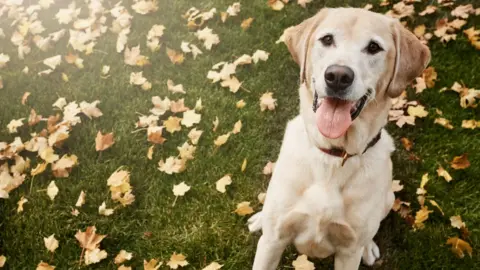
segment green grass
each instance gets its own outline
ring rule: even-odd
[[[255,196],[267,188],[269,179],[260,173],[267,160],[276,160],[286,122],[298,113],[298,70],[284,45],[275,43],[285,27],[299,23],[325,5],[362,7],[367,1],[315,1],[304,9],[292,2],[279,12],[271,10],[263,0],[243,1],[240,15],[221,23],[218,17],[206,24],[220,35],[221,43],[198,57],[195,61],[189,55],[181,67],[172,65],[164,52],[165,44],[178,50],[182,39],[201,45],[186,27],[180,15],[193,5],[202,10],[214,7],[223,12],[233,1],[173,1],[161,0],[159,11],[148,15],[134,14],[132,32],[129,36],[128,46],[142,45],[142,53],[150,57],[152,65],[144,68],[124,66],[122,55],[115,53],[115,36],[109,32],[100,38],[92,55],[83,56],[85,68],[80,70],[64,62],[59,69],[70,77],[69,83],[62,82],[59,70],[44,78],[34,75],[45,68],[41,62],[44,58],[68,52],[66,36],[51,51],[44,53],[35,49],[23,61],[16,58],[16,49],[9,40],[12,32],[11,21],[0,17],[0,25],[8,37],[0,41],[0,52],[12,56],[8,66],[0,70],[5,86],[0,91],[0,141],[11,141],[14,136],[9,134],[6,128],[11,119],[27,117],[32,107],[44,117],[53,113],[51,105],[60,95],[70,101],[99,100],[103,116],[93,120],[82,118],[59,153],[75,153],[80,163],[67,179],[55,179],[60,191],[53,203],[42,191],[54,177],[49,170],[34,179],[33,192],[29,191],[31,177],[27,176],[25,183],[10,194],[10,199],[0,201],[0,253],[7,257],[6,269],[33,269],[41,260],[50,262],[59,269],[116,269],[112,259],[122,249],[133,252],[135,257],[128,265],[141,270],[143,259],[155,258],[166,261],[173,252],[185,254],[190,265],[184,269],[201,269],[213,260],[225,265],[222,269],[250,269],[259,235],[249,235],[245,224],[247,219],[231,213],[240,201],[251,201],[256,211],[262,210]],[[417,119],[416,126],[406,126],[401,129],[390,123],[387,128],[394,136],[398,150],[393,154],[395,179],[400,179],[406,188],[396,195],[411,202],[413,210],[419,209],[415,193],[423,173],[429,172],[431,180],[427,187],[429,195],[442,206],[445,217],[435,210],[426,222],[426,229],[415,232],[394,212],[384,221],[377,238],[382,254],[380,269],[478,269],[480,265],[478,254],[480,217],[478,176],[480,172],[480,138],[477,131],[460,129],[462,119],[480,119],[480,109],[461,109],[457,93],[452,92],[438,93],[439,89],[460,81],[473,88],[480,88],[480,53],[473,48],[460,33],[457,40],[444,45],[435,39],[430,42],[432,61],[439,78],[434,88],[417,95],[410,93],[409,97],[425,105],[430,113],[425,119]],[[144,132],[132,133],[139,113],[147,114],[152,105],[150,99],[156,95],[176,99],[184,97],[187,106],[193,107],[197,98],[202,98],[204,108],[199,128],[205,131],[200,140],[195,157],[181,174],[167,175],[157,170],[157,161],[177,153],[176,147],[187,140],[188,129],[167,137],[167,143],[156,148],[153,160],[146,159],[148,143]],[[236,75],[251,92],[241,91],[233,94],[208,81],[205,76],[212,65],[221,61],[232,61],[243,54],[252,54],[257,48],[271,52],[269,61],[239,68]],[[114,215],[107,217],[98,215],[98,206],[104,201],[113,206],[106,180],[120,165],[129,170],[136,200],[133,205],[115,211]],[[99,233],[108,235],[100,246],[110,254],[106,261],[87,267],[77,265],[81,250],[74,236],[76,232],[94,224]],[[448,237],[460,235],[458,231],[450,226],[449,218],[453,215],[461,215],[472,234],[469,240],[474,250],[473,258],[457,259],[445,243]],[[144,47],[146,34],[153,24],[165,24],[166,28],[162,50],[152,54]],[[99,155],[95,150],[95,136],[98,130],[115,133],[116,145]],[[129,72],[141,70],[153,85],[152,90],[146,92],[128,84]],[[219,135],[228,132],[237,120],[242,120],[244,125],[241,133],[231,136],[227,144],[215,151],[213,141]],[[279,105],[275,111],[260,112],[259,98],[265,91],[272,91]],[[38,14],[49,32],[60,29],[53,17],[62,3]],[[455,171],[447,164],[452,158],[467,151],[472,166],[464,171]],[[183,181],[193,187],[173,208],[172,186]],[[407,20],[410,26],[426,23],[429,29],[433,29],[437,18],[448,13],[447,8],[434,15]],[[51,262],[42,239],[54,233],[60,244]],[[433,123],[436,108],[442,110],[446,118],[451,120],[456,129],[448,130]],[[223,195],[215,190],[215,181],[228,173],[232,173],[233,183]],[[69,214],[81,190],[87,191],[87,199],[77,218]],[[401,136],[414,140],[413,152],[422,160],[413,162],[400,143]],[[183,84],[187,92],[184,96],[167,92],[166,79]],[[450,170],[454,180],[450,184],[435,175],[439,164]],[[279,268],[291,269],[291,262],[296,256],[295,249],[288,248]],[[16,213],[16,203],[23,195],[29,200],[23,213]],[[239,26],[242,20],[249,17],[255,18],[251,28],[244,32]],[[111,75],[108,79],[100,79],[101,65],[111,65]],[[333,269],[332,260],[316,261],[318,268]],[[26,140],[35,129],[23,127],[18,135]],[[27,106],[21,105],[20,100],[25,91],[31,92]],[[217,115],[221,123],[216,133],[212,132],[212,122]],[[235,109],[235,103],[242,98],[247,104],[243,110]],[[239,170],[244,157],[249,161],[245,174]],[[469,19],[466,28],[480,23],[478,17]],[[26,64],[31,73],[25,76],[21,71]],[[424,4],[415,4],[417,13],[423,9]],[[377,6],[373,10],[383,12],[388,9]],[[38,159],[32,155],[34,167]]]

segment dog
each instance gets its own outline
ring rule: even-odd
[[[310,257],[323,258],[334,255],[334,270],[357,270],[362,260],[365,264],[372,265],[380,256],[379,249],[373,240],[381,222],[389,212],[393,204],[391,154],[394,150],[393,138],[384,130],[392,98],[398,97],[412,80],[421,74],[430,61],[430,50],[397,20],[384,15],[356,8],[323,8],[314,16],[284,31],[285,42],[294,60],[300,67],[300,114],[287,124],[279,156],[268,189],[263,209],[248,220],[250,232],[262,230],[262,235],[259,240],[253,265],[253,270],[268,270],[276,268],[287,245],[293,243],[299,252]]]

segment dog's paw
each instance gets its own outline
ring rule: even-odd
[[[364,247],[364,250],[362,258],[363,259],[363,263],[370,266],[374,264],[376,260],[380,258],[380,254],[379,249],[375,242],[372,240],[371,242]]]
[[[258,212],[248,219],[248,226],[249,230],[251,233],[256,232],[261,230],[262,226],[262,212]]]

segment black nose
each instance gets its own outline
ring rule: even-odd
[[[351,85],[354,80],[354,73],[352,69],[346,66],[334,65],[330,65],[326,70],[324,75],[326,84],[331,90],[338,91],[342,91]]]

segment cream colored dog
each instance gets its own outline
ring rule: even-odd
[[[414,78],[420,75],[430,60],[429,49],[395,19],[361,9],[340,8],[336,9],[322,9],[318,14],[285,32],[285,42],[294,59],[300,66],[300,115],[288,123],[282,146],[268,190],[263,210],[249,219],[249,231],[263,231],[257,247],[253,270],[276,269],[286,245],[294,243],[299,252],[312,257],[322,258],[335,254],[335,270],[349,270],[358,269],[362,257],[365,264],[372,265],[380,256],[378,247],[373,240],[381,221],[390,211],[394,198],[391,188],[392,178],[392,165],[390,156],[394,149],[393,140],[384,129],[392,98],[397,97]]]

